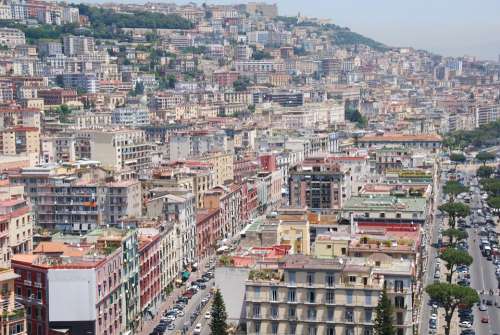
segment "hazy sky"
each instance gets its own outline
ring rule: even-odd
[[[455,56],[472,55],[482,59],[497,60],[500,53],[500,0],[319,0],[265,0],[265,2],[278,4],[280,14],[289,15],[296,15],[299,11],[302,15],[326,18],[331,18],[336,24],[349,27],[353,30],[391,46],[410,46],[429,50],[445,55]],[[195,0],[196,3],[224,3],[229,4],[247,2],[243,0]],[[167,0],[169,2],[186,3],[190,0]],[[125,2],[140,2],[141,0],[128,0]]]

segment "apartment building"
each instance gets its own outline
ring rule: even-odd
[[[152,144],[147,141],[145,136],[144,131],[135,129],[113,129],[111,130],[83,130],[79,133],[82,138],[86,138],[90,145],[90,159],[100,161],[102,166],[116,171],[131,170],[139,174],[148,170],[151,166],[151,155],[153,148]]]
[[[111,116],[112,123],[119,125],[132,127],[136,127],[144,125],[148,125],[150,123],[149,110],[139,107],[125,107],[123,108],[117,108],[112,111]]]
[[[92,37],[82,36],[75,36],[67,35],[63,37],[63,48],[65,56],[71,56],[89,54],[95,50],[95,42]]]
[[[12,28],[0,28],[0,45],[6,46],[10,48],[13,48],[18,45],[22,45],[26,44],[25,34],[21,30]]]
[[[223,185],[234,180],[234,166],[233,161],[234,157],[233,153],[227,152],[209,152],[198,158],[202,162],[208,163],[212,166],[215,173],[214,185]]]
[[[33,234],[33,224],[31,208],[27,201],[20,197],[14,197],[4,200],[0,200],[0,253],[0,263],[2,267],[9,267],[11,257],[16,254],[30,252],[33,246],[32,238]]]
[[[129,217],[140,216],[142,211],[142,203],[140,182],[136,180],[130,180],[111,182],[105,181],[105,173],[100,169],[84,165],[90,162],[79,162],[83,166],[79,168],[48,165],[22,169],[20,172],[9,176],[11,181],[15,185],[26,185],[25,192],[33,206],[37,225],[46,228],[72,232],[85,232],[107,224],[116,225],[122,217]]]
[[[0,130],[0,153],[4,155],[27,155],[32,163],[35,164],[38,162],[38,158],[40,151],[40,129],[36,127],[20,126],[15,126],[13,127]]]
[[[26,311],[23,305],[17,301],[16,291],[14,283],[19,277],[11,268],[2,268],[0,271],[0,285],[2,288],[0,299],[0,311],[2,315],[0,322],[0,334],[5,335],[22,335],[31,334],[30,329],[27,328],[26,317]]]
[[[373,146],[397,146],[407,148],[412,148],[418,150],[429,150],[432,152],[436,152],[441,148],[442,140],[441,136],[430,134],[415,135],[393,134],[384,134],[382,135],[368,135],[363,137],[358,140],[358,145],[362,148],[369,148]]]
[[[303,164],[292,169],[289,173],[288,187],[289,191],[289,205],[293,207],[308,207],[314,211],[321,211],[328,212],[334,209],[339,209],[343,207],[345,201],[351,197],[350,175],[340,171],[337,165],[327,161],[323,156],[306,160]]]

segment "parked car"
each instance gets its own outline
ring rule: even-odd
[[[466,328],[471,328],[472,326],[471,322],[467,321],[463,321],[459,323],[459,327]]]
[[[196,324],[196,325],[193,331],[193,334],[201,334],[202,327],[201,323],[200,323]]]
[[[207,311],[204,316],[205,319],[210,319],[211,317],[211,312],[209,311]]]

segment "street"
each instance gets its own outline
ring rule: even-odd
[[[495,275],[495,268],[492,262],[487,260],[481,253],[479,246],[480,237],[478,234],[478,228],[468,229],[469,236],[468,240],[469,246],[469,252],[474,260],[471,271],[471,287],[475,289],[480,293],[484,292],[486,294],[481,294],[481,301],[489,299],[500,305],[500,298],[498,295],[498,281]],[[474,308],[475,318],[474,326],[476,334],[483,335],[500,333],[500,308],[493,306],[488,306],[487,311],[481,312],[478,308]],[[478,208],[482,207],[479,191],[473,191],[471,202],[471,208],[474,212]],[[480,319],[484,316],[488,316],[489,323],[482,323]],[[489,296],[489,289],[495,292],[494,296]],[[475,213],[470,221],[474,221]],[[468,174],[472,176],[473,172]]]

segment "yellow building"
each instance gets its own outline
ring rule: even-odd
[[[26,316],[24,306],[16,301],[14,284],[15,280],[20,277],[11,269],[0,269],[0,284],[1,288],[0,303],[1,308],[0,315],[0,335],[11,335],[9,334],[23,335],[27,334],[26,329]]]
[[[278,216],[279,224],[277,230],[277,244],[291,246],[290,254],[299,254],[310,255],[310,227],[306,208],[287,208],[278,210]]]
[[[16,126],[16,127],[5,129],[0,132],[0,154],[7,155],[14,155],[25,154],[29,157],[32,164],[36,164],[38,161],[40,150],[40,132],[39,128],[35,127]]]
[[[314,256],[321,259],[338,257],[347,255],[349,246],[350,237],[347,235],[322,234],[317,236],[314,246]]]
[[[225,182],[234,180],[234,175],[233,154],[228,152],[213,152],[215,153],[210,153],[203,156],[199,159],[200,161],[210,163],[213,167],[215,174],[215,185],[224,185]]]

